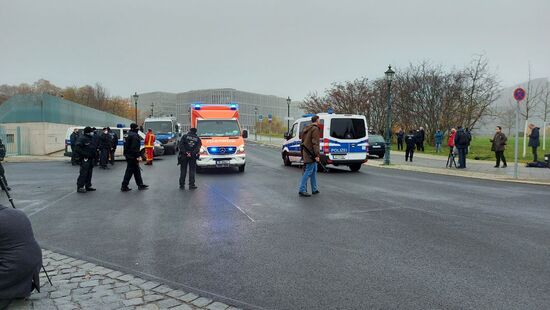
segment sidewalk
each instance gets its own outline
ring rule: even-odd
[[[528,168],[522,163],[518,163],[518,180],[514,179],[514,162],[509,160],[507,168],[494,168],[495,162],[491,161],[475,160],[468,157],[465,169],[445,168],[447,160],[447,156],[442,156],[432,155],[415,152],[413,162],[405,162],[404,152],[393,151],[391,154],[391,166],[383,166],[383,159],[378,159],[370,158],[366,165],[392,169],[396,169],[440,174],[483,179],[507,181],[550,185],[550,169],[546,168]],[[258,141],[254,141],[254,137],[248,141],[279,148],[285,140],[282,138],[271,138],[262,136],[258,136]]]
[[[24,155],[6,156],[3,162],[10,163],[35,162],[52,161],[66,161],[64,160],[70,161],[70,157],[64,157],[64,151],[60,151],[47,155]]]
[[[53,287],[49,284],[43,272],[40,273],[41,293],[33,292],[29,298],[12,301],[8,308],[12,310],[19,309],[103,309],[107,310],[114,309],[164,309],[187,310],[199,309],[218,310],[235,310],[239,309],[214,300],[176,289],[155,281],[151,281],[129,274],[117,271],[64,255],[47,250],[43,250],[43,263],[53,283]]]

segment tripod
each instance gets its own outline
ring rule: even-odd
[[[10,203],[13,208],[16,209],[13,199],[9,193],[8,189],[7,191],[7,186],[3,178],[0,178],[0,185],[1,189],[5,192]],[[47,279],[51,286],[53,286],[53,284],[43,264],[41,267],[45,274]]]
[[[457,165],[455,159],[455,153],[454,155],[453,150],[451,150],[448,156],[447,162],[446,164],[446,168],[452,168],[453,164],[456,169],[457,167]]]

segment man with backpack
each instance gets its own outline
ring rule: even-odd
[[[178,149],[179,147],[178,161],[178,165],[180,165],[180,169],[179,188],[184,190],[185,186],[185,181],[187,174],[187,170],[189,166],[189,189],[196,189],[197,187],[195,184],[196,162],[200,155],[200,150],[202,143],[200,138],[198,137],[196,128],[191,128],[187,134],[183,135],[179,142]]]
[[[12,189],[8,186],[8,184],[7,180],[5,176],[5,171],[1,162],[4,160],[6,153],[6,148],[1,139],[0,140],[0,183],[1,189],[8,191]]]

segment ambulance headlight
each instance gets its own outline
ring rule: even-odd
[[[241,154],[245,153],[245,149],[244,145],[242,145],[237,148],[237,153],[240,154]]]
[[[207,154],[207,150],[206,147],[202,146],[201,146],[200,150],[200,154]]]

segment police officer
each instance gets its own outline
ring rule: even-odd
[[[0,189],[6,190],[8,191],[12,189],[8,186],[8,184],[7,180],[5,176],[5,171],[3,167],[1,162],[4,160],[6,153],[6,149],[1,139],[0,140],[0,184],[1,188]]]
[[[71,134],[70,136],[71,154],[71,162],[73,166],[78,164],[78,158],[75,149],[76,148],[75,145],[79,137],[79,132],[77,128],[75,128]]]
[[[130,126],[130,130],[125,138],[124,147],[124,155],[127,162],[127,166],[122,184],[121,191],[126,192],[131,190],[128,185],[133,175],[138,186],[138,190],[144,190],[148,188],[143,182],[139,165],[139,161],[142,157],[140,149],[140,142],[141,138],[138,134],[138,125],[133,122]]]
[[[412,163],[415,147],[416,144],[417,146],[417,135],[412,131],[414,130],[410,130],[408,134],[405,137],[406,148],[405,157],[406,161],[410,160]]]
[[[109,133],[107,128],[103,128],[103,130],[98,139],[98,146],[100,154],[100,158],[99,165],[100,163],[100,168],[105,169],[109,169],[107,165],[109,156],[111,152],[111,149],[112,139]]]
[[[95,191],[96,189],[92,187],[92,183],[91,182],[95,158],[96,156],[96,147],[94,144],[93,139],[94,133],[93,129],[89,127],[85,127],[84,134],[79,137],[76,143],[76,152],[80,159],[80,171],[79,176],[77,180],[77,193],[85,193],[89,191]]]
[[[195,184],[196,162],[200,155],[200,149],[202,144],[200,139],[197,135],[197,128],[191,128],[187,134],[183,135],[179,142],[178,164],[180,165],[180,174],[179,185],[180,189],[184,189],[187,172],[187,166],[189,166],[189,189],[196,189],[197,187]]]
[[[118,145],[118,136],[115,131],[111,130],[110,127],[107,127],[111,140],[110,160],[110,164],[113,165],[114,165],[115,155],[116,149]]]

